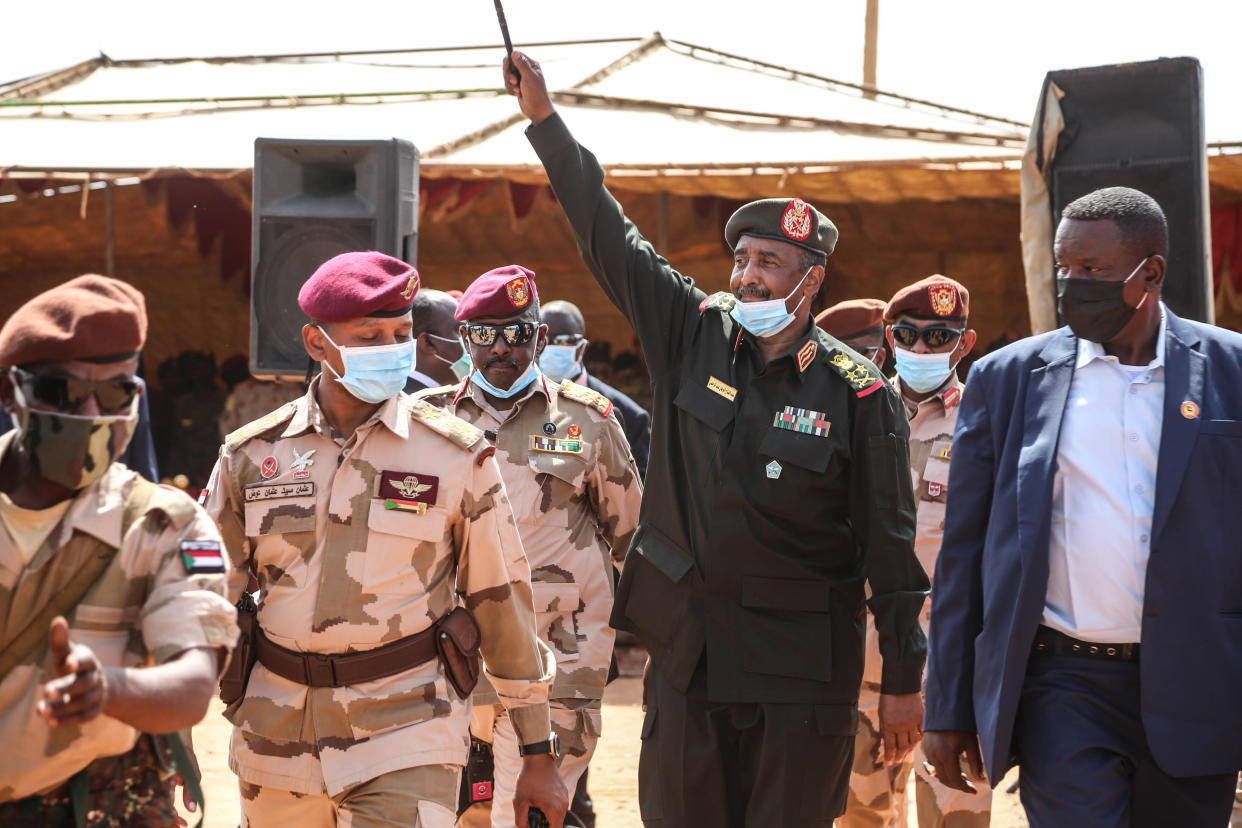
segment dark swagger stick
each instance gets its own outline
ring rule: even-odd
[[[520,84],[521,80],[521,75],[513,60],[513,48],[507,25],[501,0],[494,0],[494,4],[497,17],[500,27],[509,63],[510,71],[516,81]]]

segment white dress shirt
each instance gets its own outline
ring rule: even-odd
[[[1159,446],[1161,438],[1165,389],[1165,351],[1166,315],[1162,304],[1155,359],[1145,366],[1125,366],[1096,343],[1079,338],[1076,362],[1057,447],[1049,551],[1050,572],[1042,623],[1075,638],[1104,643],[1140,642],[1146,568],[1149,555]]]

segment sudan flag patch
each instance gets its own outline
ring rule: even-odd
[[[221,573],[225,571],[224,562],[220,542],[213,540],[188,540],[180,542],[180,550],[183,563],[187,574],[206,574]]]

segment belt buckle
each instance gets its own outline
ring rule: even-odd
[[[333,661],[329,655],[321,653],[305,653],[304,658],[304,668],[308,685],[314,687],[337,687]]]

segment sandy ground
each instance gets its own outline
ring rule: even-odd
[[[597,813],[597,828],[641,828],[637,800],[637,767],[642,717],[641,702],[641,680],[636,677],[620,678],[609,686],[603,705],[603,735],[591,766],[590,787]],[[221,705],[216,701],[204,722],[194,732],[195,746],[204,776],[205,793],[208,803],[204,828],[233,828],[239,821],[239,801],[236,779],[227,767],[227,748],[231,728],[220,714]],[[1027,825],[1016,795],[1002,793],[1013,780],[1007,777],[995,800],[992,825],[998,828],[1015,828]],[[911,782],[910,802],[914,795]]]

